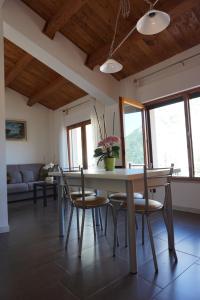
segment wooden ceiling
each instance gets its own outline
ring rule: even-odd
[[[35,1],[31,0],[21,0],[26,4],[43,18],[47,22],[42,32],[53,39],[57,31],[59,31],[81,49],[88,54],[86,65],[92,69],[97,65],[101,64],[106,60],[112,38],[119,1],[115,0],[39,0]],[[145,36],[140,34],[135,31],[117,52],[114,57],[125,66],[122,71],[113,75],[118,79],[122,79],[145,69],[175,55],[200,43],[200,0],[160,0],[155,8],[163,10],[171,15],[171,24],[165,31],[153,36]],[[136,22],[144,13],[148,8],[147,4],[142,0],[130,0],[131,4],[131,13],[128,19],[120,19],[116,42],[117,43],[126,35]]]
[[[8,40],[4,38],[5,74],[5,84],[9,87],[22,94],[29,98],[27,104],[31,106],[36,103],[40,103],[50,109],[54,110],[76,100],[81,97],[86,95],[86,93],[78,87],[36,59],[14,44]]]

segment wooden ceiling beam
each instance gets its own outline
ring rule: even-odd
[[[189,0],[191,1],[185,0],[180,0],[182,1],[177,0],[175,4],[174,5],[172,1],[171,4],[175,6],[170,8],[168,2],[166,2],[160,7],[157,9],[162,9],[170,14],[173,23],[173,19],[190,10],[196,5],[197,5],[199,0]],[[108,44],[105,44],[87,57],[85,64],[87,66],[91,69],[93,69],[96,65],[100,65],[104,62],[105,62],[108,57],[108,55],[110,47],[110,43],[106,43]],[[135,30],[132,35],[134,35],[134,42],[137,43],[137,41],[143,39],[143,36],[140,34]],[[129,24],[126,29],[127,30],[123,30],[123,33],[124,31],[128,33],[132,28],[134,26]],[[118,40],[120,41],[124,38],[124,34],[122,35],[122,33]]]
[[[66,79],[62,77],[58,77],[54,82],[52,82],[49,84],[43,89],[35,93],[34,95],[30,97],[27,103],[27,105],[32,106],[39,101],[55,92],[59,89],[66,83]]]
[[[33,59],[33,57],[29,54],[27,53],[17,62],[12,70],[7,74],[6,73],[5,80],[5,85],[8,86],[13,82],[18,75],[24,70]]]
[[[49,38],[53,39],[55,35],[55,33],[61,29],[69,20],[73,15],[75,15],[88,0],[66,0],[66,3],[59,9],[57,13],[50,18],[46,23],[44,28],[43,31]]]

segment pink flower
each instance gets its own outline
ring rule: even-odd
[[[113,145],[115,143],[119,143],[120,141],[120,139],[116,136],[109,136],[99,142],[98,145],[100,147],[104,146],[107,147],[110,145]]]
[[[120,139],[116,136],[108,136],[108,137],[104,139],[104,143],[108,144],[112,144],[111,145],[115,143],[119,143],[120,141]]]

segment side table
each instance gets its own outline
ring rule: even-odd
[[[47,190],[49,189],[53,189],[53,196],[54,200],[56,200],[57,190],[57,183],[56,181],[51,183],[48,183],[44,181],[45,182],[34,183],[33,190],[33,201],[35,205],[37,201],[37,193],[38,189],[41,190],[42,190],[43,194],[43,206],[46,207],[47,205]]]

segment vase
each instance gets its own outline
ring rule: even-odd
[[[104,162],[105,170],[108,171],[113,171],[115,167],[115,160],[117,160],[113,157],[106,157],[105,159],[104,157]]]

